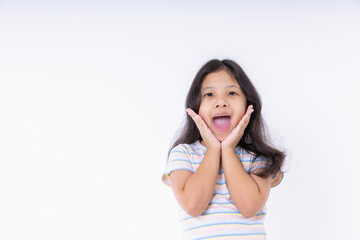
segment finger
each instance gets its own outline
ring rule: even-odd
[[[197,115],[191,108],[187,108],[186,111],[192,118],[196,116]]]
[[[253,105],[249,105],[247,109],[246,113],[251,112],[255,111],[254,110]]]
[[[200,115],[196,114],[192,109],[188,108],[186,110],[187,112],[191,117],[195,123],[198,128],[201,134],[207,127],[207,126],[203,120]]]
[[[249,105],[245,114],[243,118],[246,118],[244,119],[249,120],[252,113],[254,112],[253,105]]]
[[[250,121],[250,119],[252,112],[254,112],[253,106],[251,105],[250,105],[247,110],[245,114],[238,124],[235,129],[237,130],[235,131],[243,131],[246,127]]]
[[[243,121],[243,122],[241,126],[242,131],[246,130],[245,129],[248,125],[249,124],[252,112],[254,112],[254,109],[250,108],[249,107],[247,112],[241,121]]]
[[[186,110],[187,112],[196,124],[196,125],[200,124],[201,120],[202,120],[200,116],[193,111],[192,109],[188,108]]]
[[[250,109],[250,106],[247,111],[242,120],[244,121],[243,124],[244,124],[244,128],[246,128],[246,127],[250,121],[251,115],[254,111],[253,107],[252,109],[252,104]]]

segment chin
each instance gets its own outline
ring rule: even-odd
[[[228,136],[216,136],[217,139],[221,142],[223,142],[226,138]]]

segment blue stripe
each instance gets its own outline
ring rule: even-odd
[[[252,172],[258,169],[265,168],[264,166],[255,166],[257,167],[253,167],[249,169],[249,172]]]
[[[205,154],[204,153],[200,154],[195,153],[197,154],[195,154],[193,151],[191,154],[191,155],[200,156],[204,156]]]
[[[222,183],[218,183],[218,182],[215,184],[220,185],[225,185],[226,183],[226,181]]]
[[[170,152],[173,153],[182,153],[188,155],[186,152],[182,151],[173,150],[173,151]]]
[[[218,214],[223,213],[227,213],[242,214],[238,211],[224,211],[226,212],[220,211],[221,212],[215,211],[217,212],[210,212],[210,213],[208,212],[204,214],[203,214],[200,216],[207,215]],[[262,210],[259,213],[254,216],[254,217],[257,216],[265,216],[268,214]],[[222,205],[220,204],[222,203],[217,203],[220,205]],[[223,203],[222,204],[226,204],[227,203]]]
[[[188,161],[189,160],[177,159],[175,160],[171,160],[170,164],[171,163],[174,161],[181,161],[186,162],[190,164],[196,165],[200,165],[201,163],[200,161],[199,163]]]
[[[206,155],[203,153],[199,154],[195,153],[192,149],[185,149],[189,151],[189,153],[185,152],[186,151],[176,150],[172,150],[171,153],[182,153],[187,155],[192,154],[190,155],[202,156]]]
[[[194,147],[197,145],[193,144],[191,146],[192,150],[199,151],[203,151],[203,149],[198,147]]]
[[[173,153],[181,153],[187,155],[194,155],[199,156],[203,156],[206,154],[201,153],[203,154],[198,154],[193,152],[193,151],[190,150],[190,154],[186,152],[182,151],[181,151],[174,150],[170,152]]]
[[[208,239],[209,238],[220,237],[235,236],[233,237],[240,236],[238,237],[243,236],[253,236],[262,235],[266,236],[266,233],[254,233],[250,234],[229,234],[213,235],[209,236],[195,239],[196,240]]]
[[[220,195],[224,196],[225,195],[229,195],[231,193],[227,192],[229,193],[215,193],[214,191],[213,196],[216,195]]]
[[[193,173],[193,170],[189,168],[177,168],[173,169],[170,169],[170,170],[169,173],[165,173],[169,175],[170,173],[170,172],[180,170],[187,170]]]
[[[268,160],[260,159],[258,157],[258,159],[254,161],[252,160],[240,160],[243,162],[254,162],[252,163],[259,162],[266,161]]]
[[[212,205],[216,204],[221,205],[230,204],[234,205],[234,203],[228,201],[226,202],[209,202],[211,203],[208,205]]]
[[[278,183],[275,185],[270,188],[272,188],[278,186],[282,181],[284,177],[284,173],[282,173],[282,176],[279,182],[280,183]],[[276,175],[275,174],[275,176],[276,176]]]
[[[229,191],[223,190],[224,191],[219,190],[215,190],[213,194],[213,195],[217,195],[215,194],[220,195],[228,195],[231,193]]]
[[[191,161],[184,159],[172,159],[170,162],[170,163],[178,161],[189,162],[187,163],[191,164]]]
[[[219,212],[215,212],[203,214],[199,216],[199,217],[202,216],[206,216],[216,214],[225,214],[229,213],[238,214],[240,215],[240,212],[228,211],[223,211]],[[196,218],[198,217],[187,217],[185,218],[184,218],[181,220],[179,221],[181,222],[189,219]]]
[[[191,231],[192,230],[206,227],[210,226],[227,225],[234,225],[232,224],[241,225],[250,225],[248,226],[254,225],[258,225],[263,223],[247,223],[231,222],[225,222],[227,223],[223,222],[225,223],[217,223],[202,225],[195,227],[184,230],[183,232]]]

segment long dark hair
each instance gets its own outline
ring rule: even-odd
[[[201,86],[204,79],[209,73],[217,72],[221,70],[226,70],[239,84],[247,100],[247,106],[253,105],[254,111],[251,115],[250,121],[248,125],[245,129],[244,134],[237,145],[246,150],[255,154],[253,161],[257,158],[261,156],[265,157],[267,160],[265,168],[262,168],[255,174],[265,178],[278,172],[282,167],[286,154],[270,145],[270,140],[266,134],[264,121],[261,114],[262,104],[261,100],[257,91],[241,67],[234,61],[227,59],[221,61],[217,59],[213,59],[206,63],[199,71],[195,77],[190,88],[186,99],[185,108],[192,108],[197,114],[199,110],[201,101]],[[183,127],[177,138],[169,149],[169,154],[173,147],[183,143],[190,144],[198,140],[203,140],[195,123],[187,113],[184,127]]]

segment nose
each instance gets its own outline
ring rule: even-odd
[[[217,108],[224,107],[228,107],[228,103],[222,98],[219,98],[216,103],[215,106]]]
[[[223,104],[218,104],[217,103],[216,108],[222,107],[226,107],[229,106],[225,103]]]

